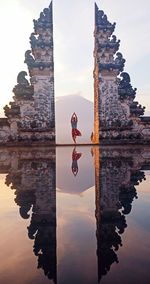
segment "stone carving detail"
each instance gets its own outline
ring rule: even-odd
[[[18,74],[17,78],[17,82],[18,84],[14,87],[13,91],[15,95],[14,98],[14,102],[10,102],[8,107],[8,105],[7,104],[4,108],[6,118],[7,117],[10,119],[18,118],[20,121],[21,116],[22,100],[23,102],[28,101],[33,101],[33,92],[34,94],[33,86],[29,85],[29,83],[27,79],[25,77],[27,76],[27,72],[23,71],[22,71]]]
[[[109,61],[106,63],[101,63],[99,64],[99,68],[101,71],[104,70],[112,71],[113,70],[118,70],[119,72],[123,71],[125,62],[125,60],[120,52],[119,51],[116,55],[116,56],[115,60],[111,63],[109,63]]]
[[[120,98],[122,101],[126,99],[128,99],[128,100],[130,104],[130,111],[131,115],[138,117],[144,115],[145,109],[145,107],[142,107],[138,102],[134,101],[136,94],[136,90],[138,89],[133,89],[130,82],[130,77],[128,73],[124,72],[120,75],[122,79],[120,80],[119,81],[118,91],[119,93]]]
[[[25,62],[28,66],[28,67],[30,70],[34,68],[40,68],[38,69],[43,70],[45,68],[51,68],[52,70],[53,66],[53,63],[48,62],[44,62],[36,61],[31,54],[31,51],[29,50],[28,49],[25,53],[25,59],[24,64]],[[42,48],[46,47],[44,46],[42,47],[40,48]]]
[[[117,86],[116,82],[115,81],[113,85],[112,82],[104,82],[106,81],[101,79],[101,84],[100,82],[101,89],[101,93],[103,94],[100,98],[100,102],[99,107],[100,105],[99,114],[100,112],[101,129],[104,130],[124,128],[129,128],[129,124],[128,126],[129,121],[126,121],[126,116],[127,114],[125,109],[123,108],[118,99]]]
[[[99,49],[96,51],[104,53],[104,51],[101,51],[104,49],[108,50],[110,49],[111,51],[111,48],[113,53],[118,51],[120,44],[120,40],[117,41],[117,39],[115,35],[114,36],[113,34],[111,39],[106,41],[106,42],[101,43],[101,45]]]
[[[40,13],[40,16],[38,20],[33,20],[34,24],[35,31],[37,31],[37,29],[42,28],[51,28],[52,24],[52,1],[49,7],[50,8],[46,8],[43,10],[44,11]]]
[[[117,37],[114,35],[112,35],[112,39],[110,41],[112,44],[117,42],[120,43],[120,40],[117,41]]]
[[[130,106],[130,108],[131,114],[137,117],[143,116],[145,111],[145,107],[142,107],[138,102],[134,101]]]
[[[29,84],[28,80],[25,78],[28,74],[26,73],[28,72],[22,71],[18,74],[17,79],[17,83],[21,85],[29,85]]]
[[[4,108],[5,114],[5,116],[9,118],[16,117],[20,117],[20,107],[14,103],[10,103],[10,108],[7,104]]]
[[[31,54],[31,50],[27,50],[25,53],[25,59],[24,63],[26,63],[27,64],[29,68],[34,66],[35,60]]]
[[[123,57],[121,53],[119,51],[116,55],[115,63],[117,67],[118,66],[119,71],[122,71],[124,69],[125,59],[123,59]]]
[[[35,49],[37,47],[44,49],[45,47],[49,47],[51,48],[53,47],[52,42],[51,42],[44,40],[41,34],[36,38],[35,35],[37,34],[33,33],[32,33],[30,37],[30,41],[32,49]]]
[[[33,69],[37,68],[41,71],[45,70],[43,69],[48,69],[48,71],[52,71],[52,73],[54,68],[53,63],[53,25],[52,6],[52,2],[49,7],[50,8],[45,8],[41,13],[39,18],[38,20],[34,20],[34,27],[35,31],[31,34],[30,39],[31,49],[32,51],[28,50],[26,51],[25,56],[25,63],[27,63],[31,77],[34,72]]]
[[[136,94],[136,89],[137,91],[136,87],[135,89],[132,88],[131,83],[130,77],[128,73],[124,72],[123,71],[120,75],[121,79],[119,82],[118,91],[119,91],[119,95],[121,99],[128,97],[134,99]]]
[[[95,20],[96,25],[99,29],[99,27],[106,30],[108,29],[112,31],[110,32],[113,32],[115,28],[116,23],[112,24],[108,21],[107,17],[102,10],[99,10],[97,4],[95,4],[95,11],[96,15]]]
[[[31,33],[30,40],[31,47],[34,48],[37,46],[37,38],[35,36],[36,34],[35,33]]]

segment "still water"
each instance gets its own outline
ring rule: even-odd
[[[45,284],[49,283],[68,284],[95,284],[99,283],[106,284],[110,283],[121,284],[150,284],[150,167],[150,147],[104,147],[95,147],[71,147],[45,148],[0,149],[0,280],[0,284]]]

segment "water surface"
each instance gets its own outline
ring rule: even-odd
[[[25,149],[0,149],[0,222],[1,226],[0,243],[0,283],[30,284],[35,283],[39,284],[54,283],[65,284],[76,283],[97,284],[98,282],[106,284],[135,283],[150,283],[149,269],[150,263],[150,187],[150,147],[108,147],[94,147],[69,147]]]

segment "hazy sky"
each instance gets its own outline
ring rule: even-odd
[[[56,97],[71,94],[79,93],[88,99],[93,100],[93,49],[94,43],[93,39],[94,21],[94,0],[54,0],[54,29],[55,75],[55,83]],[[142,105],[147,106],[147,111],[150,111],[150,102],[149,98],[150,94],[149,74],[150,58],[150,0],[97,0],[97,4],[108,15],[109,21],[118,23],[117,24],[115,33],[121,41],[121,46],[120,50],[123,54],[126,61],[125,71],[129,72],[131,76],[133,86],[138,88],[138,99]],[[12,97],[12,89],[16,83],[17,74],[22,70],[26,70],[26,66],[24,63],[24,54],[26,50],[30,48],[29,43],[29,37],[33,29],[33,19],[38,17],[43,8],[49,6],[50,0],[0,0],[0,18],[1,40],[0,51],[1,57],[0,80],[0,112],[5,104],[9,102]]]

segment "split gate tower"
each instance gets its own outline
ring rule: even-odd
[[[95,59],[94,76],[94,116],[95,114],[94,123],[94,142],[97,143],[106,141],[108,142],[116,140],[129,142],[133,141],[137,142],[142,141],[146,142],[150,140],[150,117],[143,117],[145,107],[142,107],[138,102],[134,100],[136,95],[136,89],[132,88],[129,74],[122,71],[124,70],[125,60],[119,51],[120,42],[113,33],[114,33],[116,23],[111,24],[102,10],[99,10],[98,6],[95,3],[95,30],[94,32],[95,40],[94,61]]]
[[[28,72],[22,71],[18,74],[17,83],[13,90],[14,94],[14,101],[9,103],[9,106],[4,107],[6,118],[0,118],[0,143],[11,142],[23,142],[36,141],[47,142],[54,144],[55,142],[55,113],[54,90],[54,71],[53,48],[53,14],[52,1],[50,6],[42,11],[38,20],[34,20],[34,32],[31,33],[30,40],[31,50],[27,50],[25,53],[25,62],[29,70],[30,82],[26,79],[27,73]]]

